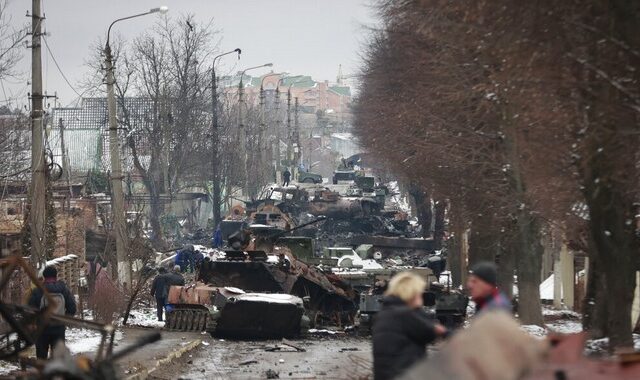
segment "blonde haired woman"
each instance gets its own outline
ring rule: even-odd
[[[412,272],[403,272],[394,276],[390,281],[384,297],[381,311],[375,316],[372,333],[373,337],[374,374],[375,380],[385,380],[395,378],[426,355],[426,345],[432,342],[439,336],[445,335],[447,331],[445,327],[428,317],[422,308],[423,304],[423,296],[426,286],[425,280]]]

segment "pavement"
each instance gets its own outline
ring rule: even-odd
[[[148,345],[130,354],[118,361],[118,364],[123,373],[123,377],[129,379],[144,379],[148,377],[149,373],[154,371],[158,368],[178,358],[188,352],[200,346],[203,338],[207,339],[209,335],[200,333],[167,331],[161,330],[162,337],[160,341]],[[155,330],[151,329],[138,328],[122,328],[123,337],[114,348],[114,352],[134,342],[145,334],[149,334]]]
[[[148,378],[160,380],[177,379],[261,379],[269,378],[290,379],[363,379],[372,378],[372,369],[371,344],[368,338],[341,335],[328,337],[322,336],[313,336],[287,341],[275,340],[253,341],[233,341],[216,339],[206,336],[198,347],[151,373]]]

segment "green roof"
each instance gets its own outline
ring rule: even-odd
[[[332,86],[328,89],[340,95],[347,96],[351,96],[350,87],[342,86]]]
[[[300,88],[305,88],[314,87],[316,83],[310,76],[302,76],[300,77],[293,76],[289,77],[282,78],[281,85],[285,87],[289,87],[290,86]]]

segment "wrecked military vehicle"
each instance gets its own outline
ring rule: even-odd
[[[190,286],[173,286],[170,291],[167,310],[166,328],[170,330],[187,331],[206,331],[217,337],[226,338],[272,338],[293,337],[299,335],[307,324],[303,322],[304,309],[302,299],[288,294],[248,293],[234,287],[217,287],[208,285],[194,284]]]
[[[205,330],[216,336],[244,338],[249,337],[267,338],[290,337],[300,334],[302,328],[326,323],[338,325],[352,324],[357,310],[357,293],[339,278],[323,272],[298,259],[286,245],[276,245],[278,237],[291,230],[283,231],[276,226],[260,223],[230,236],[227,243],[235,249],[219,251],[213,255],[205,257],[198,269],[195,283],[187,286],[173,286],[170,291],[167,318],[167,328],[176,330],[199,331]]]
[[[430,315],[448,328],[453,329],[461,326],[466,318],[468,299],[464,294],[452,289],[447,285],[451,282],[447,279],[446,285],[439,282],[444,268],[444,260],[438,255],[430,255],[427,259],[427,266],[423,267],[392,266],[384,267],[372,258],[372,245],[363,245],[351,253],[342,256],[333,270],[334,274],[341,278],[359,292],[359,332],[363,334],[369,334],[376,313],[381,310],[381,302],[389,280],[397,273],[408,270],[417,274],[425,280],[428,286],[423,296],[425,308]],[[343,248],[331,248],[327,251],[348,252]]]

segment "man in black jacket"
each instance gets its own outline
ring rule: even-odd
[[[423,294],[427,283],[420,277],[409,272],[403,272],[393,277],[385,294],[381,311],[375,316],[372,333],[373,337],[374,380],[386,380],[395,378],[426,355],[426,345],[434,341],[439,336],[444,336],[447,332],[446,328],[435,321],[430,320],[422,308],[423,304]]]
[[[165,267],[160,267],[158,271],[158,275],[154,279],[151,286],[151,295],[155,297],[156,300],[158,321],[163,321],[163,315],[164,307],[166,303],[168,295],[168,290],[169,286],[168,283],[167,271]]]
[[[64,282],[57,280],[57,272],[56,268],[52,266],[48,266],[43,270],[44,286],[56,303],[54,307],[54,314],[73,316],[76,312],[76,304],[74,296]],[[44,328],[42,334],[36,339],[36,355],[38,359],[48,359],[49,350],[54,348],[58,341],[65,341],[65,334],[66,328],[64,324],[52,321]],[[43,297],[43,291],[37,287],[32,292],[27,305],[37,309],[43,309],[47,307],[47,299]]]
[[[282,174],[283,178],[283,185],[281,186],[285,187],[289,186],[291,177],[291,172],[287,169],[286,168]]]

